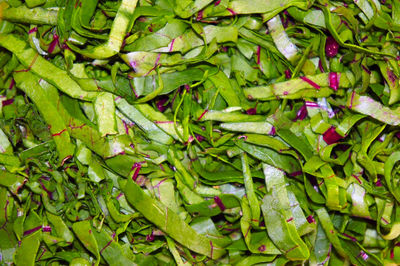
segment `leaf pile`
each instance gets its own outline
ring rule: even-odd
[[[400,18],[400,2],[371,0],[343,1],[313,0],[121,0],[7,0],[0,3],[0,263],[22,265],[250,265],[264,263],[275,265],[294,265],[305,263],[312,265],[396,265],[400,263],[400,172],[399,168],[400,154],[400,70],[399,66]]]

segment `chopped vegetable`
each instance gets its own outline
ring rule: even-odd
[[[0,265],[249,265],[263,264],[280,265],[400,265],[400,190],[398,185],[400,178],[400,53],[400,1],[217,0],[120,0],[76,0],[0,0],[0,209]]]

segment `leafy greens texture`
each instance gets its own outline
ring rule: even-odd
[[[0,265],[251,265],[257,264],[280,265],[400,265],[400,129],[400,53],[400,1],[356,0],[335,1],[321,0],[100,0],[0,0]]]

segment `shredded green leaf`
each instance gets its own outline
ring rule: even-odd
[[[345,0],[341,1],[313,0],[101,0],[0,0],[0,210],[0,265],[320,265],[400,265],[400,259],[400,91],[400,3],[396,0]]]

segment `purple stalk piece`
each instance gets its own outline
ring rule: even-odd
[[[276,130],[274,126],[271,128],[271,130],[268,134],[273,136],[276,135]]]
[[[32,34],[37,32],[38,30],[38,28],[36,27],[33,28],[28,31],[28,34]]]
[[[387,70],[388,79],[390,80],[393,85],[395,85],[397,78],[395,74],[390,70]]]
[[[363,36],[365,37],[361,38],[361,42],[365,42],[368,38],[368,36]]]
[[[327,56],[333,58],[331,57],[335,57],[337,54],[339,49],[339,45],[336,41],[332,36],[329,36],[326,41],[325,50]]]
[[[52,193],[53,195],[53,193],[47,189],[41,179],[39,179],[40,186],[41,186],[43,190],[47,193],[50,199],[53,199]]]
[[[318,67],[321,72],[324,73],[325,71],[323,67],[321,59],[320,59],[318,63]]]
[[[112,238],[100,251],[100,253],[101,255],[103,251],[109,246],[110,246],[110,244],[114,241],[115,235],[115,233],[113,233]]]
[[[334,72],[330,72],[329,75],[329,87],[336,91],[338,90],[339,86],[340,73],[338,76],[338,73]]]
[[[256,107],[254,108],[250,108],[247,110],[246,111],[247,114],[250,115],[255,115],[257,111]]]
[[[70,50],[71,50],[67,44],[65,43],[63,43],[61,47],[61,48],[65,50],[65,49]]]
[[[210,257],[213,258],[213,253],[214,247],[212,241],[210,241],[210,245],[211,249],[210,253]]]
[[[293,120],[295,121],[299,120],[303,120],[307,117],[308,113],[307,110],[306,105],[303,105],[298,111],[295,119]]]
[[[165,104],[168,102],[169,98],[165,96],[166,97],[163,97],[159,100],[158,100],[156,104],[157,108],[160,112],[164,112],[168,107],[169,106]]]
[[[261,61],[260,58],[261,46],[259,46],[258,45],[256,54],[257,56],[257,63],[259,66]]]
[[[292,177],[298,176],[303,174],[303,172],[301,171],[295,171],[297,172],[293,172],[288,175]]]
[[[153,232],[151,232],[151,234],[146,236],[146,241],[152,242],[153,241],[154,241],[155,238]]]
[[[245,135],[242,135],[238,136],[238,139],[244,139],[246,141],[247,140],[247,136]]]
[[[324,133],[323,134],[323,138],[325,142],[329,145],[337,142],[344,138],[343,137],[337,133],[335,128],[336,127],[332,126]]]
[[[25,231],[23,234],[23,236],[25,236],[33,233],[41,229],[42,227],[42,225],[41,225],[39,226],[38,226],[29,230]]]
[[[214,202],[217,204],[221,211],[224,211],[226,208],[221,199],[217,196],[214,197]]]
[[[140,170],[142,166],[141,165],[140,163],[134,163],[133,168],[132,166],[132,170],[135,169],[135,171],[132,177],[132,180],[135,181],[136,181],[137,178]]]
[[[368,74],[370,75],[371,73],[371,71],[365,66],[361,64],[362,69]]]
[[[305,104],[307,107],[312,107],[319,108],[320,107],[317,103],[309,101],[306,101]]]
[[[202,136],[198,134],[195,134],[197,140],[200,142],[204,140],[206,139]]]
[[[2,105],[3,107],[11,104],[14,102],[14,99],[8,99],[4,101],[2,101]]]
[[[122,120],[124,127],[126,135],[129,135],[129,127],[127,123],[123,120]]]
[[[342,233],[342,235],[350,239],[352,240],[350,241],[357,242],[357,239],[356,238],[349,235],[345,233]]]
[[[287,69],[283,72],[285,73],[285,77],[286,79],[290,79],[291,77],[291,71],[288,69]]]
[[[197,15],[196,20],[199,21],[203,19],[203,10],[200,10]]]
[[[115,198],[118,200],[120,200],[118,199],[124,195],[125,194],[121,193]]]
[[[238,14],[233,10],[229,8],[226,9],[234,16]]]
[[[169,52],[172,52],[173,51],[173,47],[175,40],[174,38],[171,42],[169,49]]]
[[[315,223],[315,220],[313,216],[311,215],[310,215],[306,218],[309,224],[310,223]]]
[[[201,114],[197,120],[198,121],[200,121],[203,117],[208,111],[208,109],[205,109],[202,114]]]
[[[13,79],[12,79],[9,86],[9,90],[13,89],[13,88],[15,84],[15,80]]]
[[[306,82],[312,86],[317,89],[320,89],[320,86],[313,81],[304,76],[303,76],[299,78]]]
[[[189,93],[190,91],[190,87],[187,83],[186,85],[185,83],[184,88],[186,91],[187,92]]]
[[[365,262],[369,257],[368,254],[367,254],[363,251],[361,251],[359,255]]]
[[[48,50],[49,53],[52,53],[57,45],[59,44],[59,36],[56,34],[53,35],[53,40],[50,44]]]
[[[42,229],[43,232],[51,232],[52,230],[51,226],[43,226]]]

